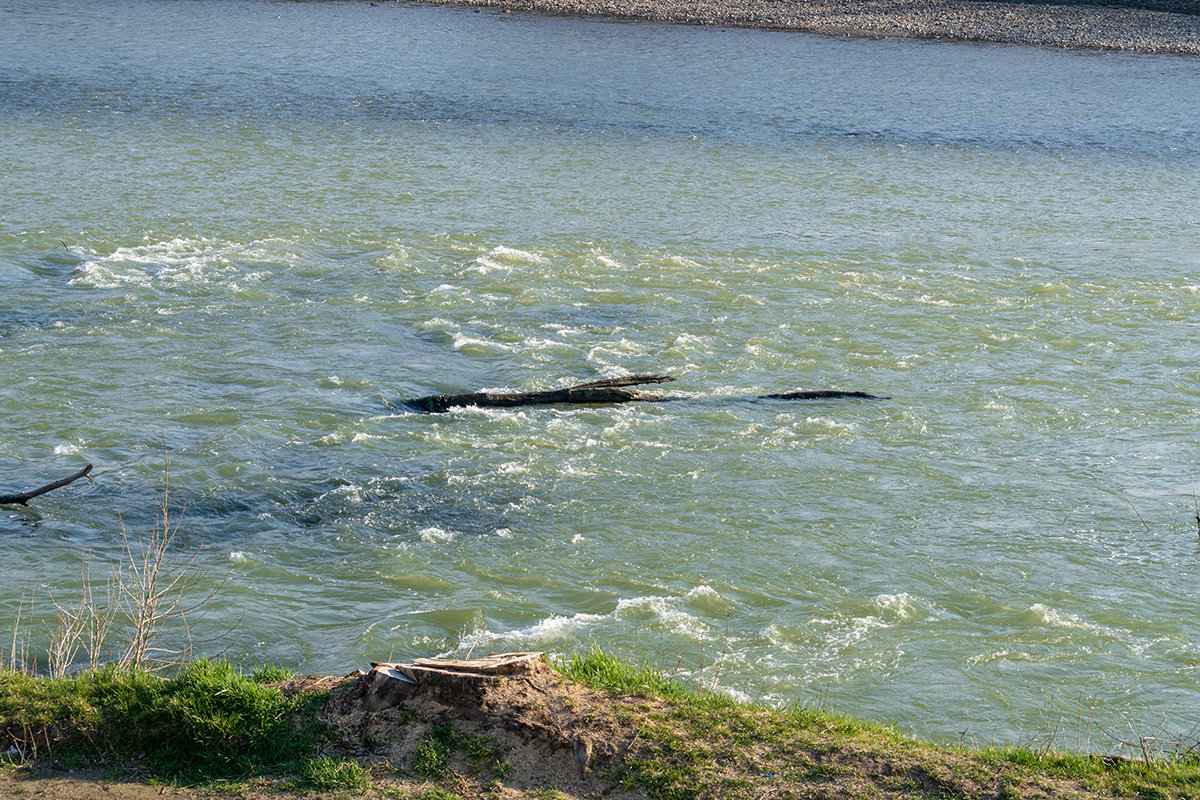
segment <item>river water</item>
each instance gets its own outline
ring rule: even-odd
[[[943,741],[1036,741],[1111,750],[1106,732],[1194,735],[1200,720],[1200,562],[1195,489],[1200,467],[1200,65],[1195,59],[544,18],[405,4],[0,0],[0,492],[28,488],[95,462],[95,479],[0,512],[0,630],[79,590],[81,550],[100,565],[120,552],[122,524],[132,536],[152,528],[165,446],[178,554],[195,551],[218,595],[192,624],[200,652],[342,673],[374,660],[519,648],[570,654],[595,645],[741,697],[828,707]],[[405,397],[488,388],[542,389],[631,372],[671,373],[680,403],[410,414]],[[797,388],[863,389],[892,399],[793,403],[750,398]]]

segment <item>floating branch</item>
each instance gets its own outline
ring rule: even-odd
[[[10,495],[0,495],[0,504],[11,504],[28,505],[28,501],[36,497],[67,485],[83,477],[88,476],[94,465],[88,463],[83,469],[71,476],[27,492]]]
[[[431,413],[441,413],[457,407],[510,407],[557,404],[616,404],[632,402],[667,402],[681,398],[642,392],[626,387],[669,382],[677,379],[667,375],[640,374],[579,384],[561,389],[530,392],[484,392],[428,396],[407,401],[408,406]],[[759,396],[755,399],[802,400],[841,398],[876,399],[890,399],[858,391],[814,390],[810,391],[797,391]]]
[[[661,402],[670,398],[659,395],[648,394],[625,387],[674,381],[673,377],[658,375],[634,375],[627,377],[596,381],[555,390],[505,393],[491,392],[428,396],[408,401],[409,406],[432,413],[444,412],[452,408],[465,406],[484,407],[508,407],[555,404],[578,404],[648,402]]]

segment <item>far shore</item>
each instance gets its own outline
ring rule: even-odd
[[[1061,48],[1200,55],[1200,5],[1186,0],[1109,0],[1108,4],[1083,0],[1019,0],[999,3],[992,0],[415,0],[421,2],[486,7],[504,11],[641,20],[698,25],[799,31],[835,36],[882,38],[895,37],[1036,45]]]

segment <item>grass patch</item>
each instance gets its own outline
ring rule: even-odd
[[[370,786],[370,772],[357,762],[349,759],[340,759],[324,756],[318,758],[305,760],[301,765],[300,774],[306,787],[316,791],[346,791],[363,792]]]
[[[614,778],[629,789],[640,788],[653,800],[690,800],[701,797],[754,798],[788,787],[784,794],[827,793],[831,784],[848,797],[961,798],[1025,800],[1065,797],[1140,800],[1194,800],[1200,796],[1200,756],[1190,755],[1147,760],[1035,751],[1028,748],[989,748],[978,750],[938,746],[903,734],[890,727],[857,720],[820,709],[793,706],[777,709],[739,702],[703,689],[682,685],[654,669],[632,666],[609,654],[594,649],[555,666],[566,677],[606,692],[657,698],[668,702],[665,707],[628,699],[615,715],[627,714],[629,723],[637,726],[638,749],[628,754]]]
[[[51,681],[14,672],[0,672],[0,726],[27,755],[36,756],[52,750],[57,754],[140,757],[153,776],[173,780],[208,780],[239,777],[293,765],[311,752],[322,728],[315,721],[315,710],[324,697],[289,697],[236,671],[226,661],[195,661],[171,678],[163,678],[144,671],[104,667],[91,672]]]
[[[612,693],[655,696],[671,700],[681,700],[694,697],[696,693],[652,667],[633,666],[622,660],[597,648],[593,648],[583,654],[576,654],[569,660],[555,665],[559,672],[566,678],[577,681],[591,687]]]
[[[257,683],[277,683],[286,681],[294,678],[296,673],[292,670],[279,666],[267,664],[260,664],[251,671],[249,676],[251,680]]]
[[[415,748],[410,765],[411,772],[417,776],[429,780],[441,780],[452,772],[451,765],[456,754],[460,756],[459,764],[466,762],[467,770],[476,777],[488,773],[495,780],[504,781],[511,775],[514,765],[501,757],[490,738],[486,736],[469,737],[459,734],[451,723],[433,725],[424,742]]]
[[[415,749],[411,763],[411,771],[419,777],[431,780],[438,780],[446,776],[449,770],[449,753],[430,741],[426,741]]]

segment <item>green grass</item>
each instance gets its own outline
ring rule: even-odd
[[[451,762],[456,753],[465,757],[468,771],[477,777],[486,773],[496,780],[502,781],[510,777],[513,767],[511,763],[501,757],[491,739],[485,736],[475,737],[462,736],[451,724],[438,724],[432,726],[424,742],[415,748],[410,765],[411,772],[418,777],[428,780],[441,780],[451,773]]]
[[[266,664],[260,664],[251,671],[249,676],[252,681],[259,683],[274,683],[286,681],[295,677],[295,671],[274,665]]]
[[[325,756],[306,760],[302,763],[300,772],[305,787],[317,791],[341,791],[364,792],[370,785],[370,772],[357,762],[347,759],[340,759]]]
[[[1092,789],[1111,793],[1115,796],[1145,798],[1200,797],[1200,757],[1194,754],[1178,757],[1167,757],[1154,761],[1127,759],[1107,759],[1093,755],[1039,751],[1023,747],[990,747],[978,752],[980,760],[993,764],[1018,768],[1029,774],[1042,774],[1074,779]]]
[[[671,700],[694,699],[697,693],[651,667],[634,666],[596,647],[583,654],[576,654],[570,660],[554,665],[564,677],[612,693],[653,696]]]
[[[17,741],[26,743],[30,752],[43,751],[54,738],[57,752],[86,755],[140,757],[155,777],[188,780],[239,777],[295,763],[310,753],[321,731],[312,714],[324,697],[284,697],[281,693],[239,673],[226,662],[200,660],[167,679],[146,672],[109,668],[53,681],[12,672],[0,672],[0,727]]]
[[[1149,762],[1011,747],[976,750],[939,746],[912,738],[888,727],[816,709],[792,706],[778,710],[734,701],[720,694],[682,685],[656,670],[631,665],[596,649],[555,665],[565,677],[613,694],[649,696],[669,701],[665,710],[644,706],[628,715],[637,725],[641,750],[627,758],[615,778],[629,788],[640,787],[653,800],[692,800],[699,797],[752,798],[763,793],[762,776],[776,777],[794,787],[802,782],[820,793],[817,784],[834,782],[851,795],[877,796],[890,790],[908,797],[983,797],[1010,800],[1051,796],[1085,796],[1139,800],[1193,800],[1200,797],[1200,756],[1164,758]],[[875,764],[889,762],[892,774],[870,774]]]
[[[1195,800],[1200,797],[1200,757],[1193,755],[1134,760],[1013,747],[966,748],[935,746],[881,726],[810,708],[771,709],[682,684],[654,669],[632,665],[596,649],[556,665],[564,676],[604,692],[602,697],[563,699],[569,709],[590,702],[584,721],[601,714],[620,724],[605,729],[617,758],[599,757],[595,774],[655,800],[752,799],[767,795],[825,796],[834,789],[845,798],[889,797],[899,800],[1029,800],[1048,797],[1117,800]],[[356,760],[317,755],[326,730],[315,721],[326,695],[285,697],[273,683],[287,676],[286,671],[261,666],[244,675],[223,661],[196,661],[172,677],[112,668],[51,680],[0,670],[0,731],[29,755],[45,755],[51,747],[57,764],[79,766],[105,759],[109,766],[134,764],[157,780],[243,785],[272,776],[294,778],[288,785],[298,790],[357,794],[373,789],[368,768]],[[450,724],[434,724],[410,756],[408,783],[373,787],[384,795],[415,800],[456,800],[468,785],[485,793],[520,789],[505,785],[515,768],[485,730],[460,731]],[[526,798],[552,797],[559,789],[537,785],[524,788]]]
[[[412,758],[411,767],[412,772],[419,777],[431,780],[437,780],[446,776],[449,771],[449,753],[431,741],[427,741],[416,747]]]

